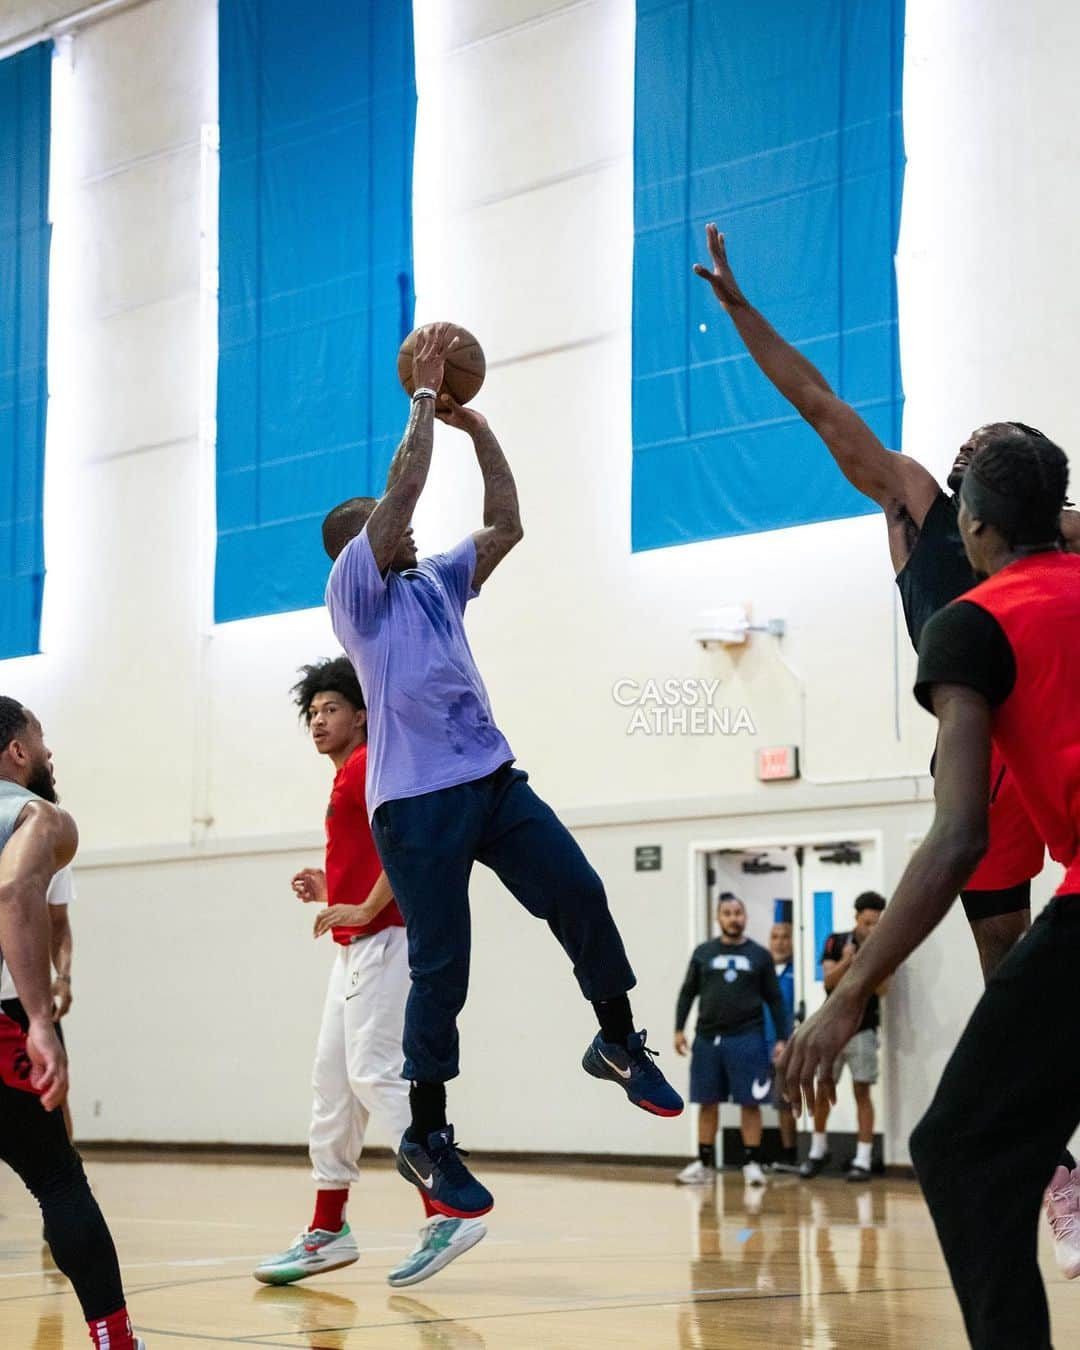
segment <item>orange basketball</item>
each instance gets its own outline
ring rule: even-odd
[[[449,392],[458,403],[465,404],[474,398],[482,386],[486,372],[486,361],[483,350],[474,335],[459,325],[450,324],[450,340],[456,337],[460,338],[458,345],[446,360],[443,384],[438,393]],[[407,394],[411,396],[415,388],[413,377],[413,353],[418,329],[414,329],[402,344],[398,354],[397,367],[400,381]]]

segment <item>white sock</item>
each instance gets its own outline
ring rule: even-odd
[[[858,1141],[854,1162],[856,1167],[869,1171],[871,1170],[872,1162],[872,1142],[866,1142]]]
[[[827,1150],[827,1136],[824,1132],[820,1133],[815,1131],[812,1135],[812,1140],[809,1153],[809,1159],[813,1161],[821,1160],[826,1156]]]

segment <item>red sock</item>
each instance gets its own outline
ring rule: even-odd
[[[345,1220],[345,1210],[349,1195],[348,1187],[343,1189],[321,1189],[317,1191],[314,1215],[310,1228],[312,1230],[319,1229],[329,1232],[337,1233],[343,1228]]]
[[[94,1320],[88,1323],[90,1337],[97,1350],[135,1350],[135,1341],[126,1306],[105,1318]]]
[[[434,1206],[426,1193],[418,1188],[420,1197],[424,1206],[425,1216],[429,1218],[441,1213]]]

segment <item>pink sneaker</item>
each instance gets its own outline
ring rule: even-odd
[[[1046,1193],[1046,1213],[1054,1238],[1057,1265],[1068,1280],[1080,1276],[1080,1166],[1071,1172],[1063,1165],[1058,1165]]]

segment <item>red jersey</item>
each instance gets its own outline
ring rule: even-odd
[[[1046,842],[1053,858],[1068,869],[1058,894],[1080,894],[1080,556],[1045,551],[1011,563],[961,598],[990,614],[1005,635],[1015,662],[1015,677],[1008,695],[994,707],[993,734],[1028,810]]]
[[[382,867],[370,829],[365,796],[367,746],[360,745],[335,775],[326,816],[326,840],[325,867],[330,905],[359,905],[365,901],[380,874]],[[347,946],[354,937],[374,933],[391,926],[404,926],[404,919],[393,899],[370,924],[365,926],[334,926],[331,934],[337,943]]]

